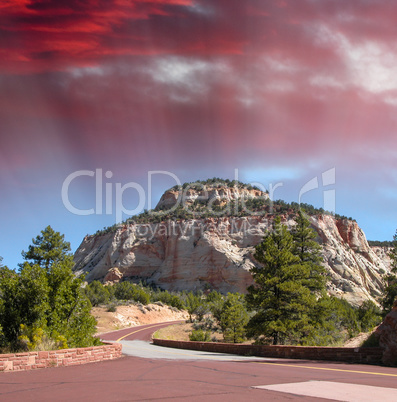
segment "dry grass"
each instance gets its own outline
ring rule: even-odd
[[[158,339],[175,340],[185,341],[189,341],[189,335],[192,330],[192,323],[183,323],[181,324],[177,324],[166,327],[159,330],[154,333],[153,337]]]
[[[175,324],[161,329],[154,333],[153,337],[157,339],[175,340],[182,341],[190,341],[189,336],[193,329],[193,323],[183,323],[181,324]],[[211,340],[218,342],[223,342],[223,335],[218,332],[212,331],[211,334]]]
[[[357,335],[357,336],[346,341],[343,346],[346,347],[359,347],[369,338],[372,333],[373,332],[369,332],[367,333],[361,333]]]

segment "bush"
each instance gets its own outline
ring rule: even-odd
[[[162,291],[161,290],[154,292],[151,296],[152,303],[153,302],[160,302],[160,303],[174,307],[180,310],[184,309],[185,305],[181,297],[175,294],[170,293],[167,291]]]
[[[121,300],[132,300],[144,304],[149,304],[150,300],[150,295],[142,288],[130,282],[124,281],[113,285],[114,295],[116,299]]]
[[[357,311],[358,318],[362,332],[367,332],[376,326],[380,324],[382,320],[382,316],[381,311],[372,301],[364,301]]]
[[[88,285],[84,288],[84,292],[94,307],[99,305],[108,303],[110,299],[110,293],[107,287],[106,287],[100,282],[95,280]]]
[[[21,334],[19,337],[19,341],[21,342],[21,346],[26,350],[33,351],[42,351],[51,350],[64,349],[68,348],[67,341],[65,337],[61,335],[56,332],[50,335],[42,328],[32,327],[21,324]]]
[[[206,342],[210,342],[211,340],[211,332],[207,331],[204,331],[200,329],[192,331],[192,332],[189,336],[190,341]]]
[[[110,312],[116,312],[117,310],[117,305],[113,303],[109,305],[108,306],[107,311]]]

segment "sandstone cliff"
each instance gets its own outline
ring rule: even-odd
[[[261,216],[228,217],[182,220],[148,224],[137,224],[131,223],[118,226],[115,231],[101,235],[87,236],[83,241],[75,254],[75,272],[86,273],[86,280],[114,281],[123,278],[130,278],[135,281],[143,280],[169,290],[196,290],[208,287],[217,289],[222,292],[237,291],[244,292],[252,280],[249,270],[255,263],[253,256],[254,246],[261,241],[266,231],[271,227],[273,216],[269,214]],[[382,274],[389,271],[389,261],[386,252],[381,247],[371,248],[368,244],[364,234],[356,222],[345,219],[337,219],[327,215],[318,215],[310,217],[312,225],[318,233],[318,241],[322,246],[325,266],[330,273],[331,280],[329,288],[330,293],[343,297],[354,304],[360,304],[363,300],[374,299],[380,295],[382,287]],[[294,214],[283,214],[282,219],[290,228],[294,223]],[[162,197],[161,205],[171,206],[168,195]]]
[[[207,206],[223,206],[231,202],[246,199],[262,198],[264,200],[270,199],[268,194],[257,189],[240,188],[223,186],[199,185],[195,187],[193,185],[180,190],[174,189],[166,191],[162,196],[156,207],[156,210],[169,209],[174,207],[179,204],[186,206],[188,206],[196,202],[199,202]]]

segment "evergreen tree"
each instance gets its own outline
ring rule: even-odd
[[[24,259],[31,261],[21,264],[19,273],[4,267],[0,267],[0,295],[2,301],[0,305],[0,325],[2,329],[1,338],[2,346],[11,346],[11,348],[17,348],[22,329],[28,334],[44,333],[49,337],[55,339],[62,337],[65,341],[62,346],[66,347],[89,346],[97,342],[93,335],[96,330],[96,320],[90,315],[91,305],[81,288],[82,279],[74,276],[72,269],[74,265],[69,243],[63,241],[64,236],[57,232],[56,233],[49,225],[33,242],[28,251],[23,253]]]
[[[0,295],[2,302],[0,308],[0,325],[3,329],[1,346],[9,346],[13,349],[18,348],[19,342],[18,337],[20,334],[22,324],[29,326],[46,326],[46,315],[49,309],[48,302],[48,282],[44,270],[37,265],[31,266],[25,262],[19,274],[14,271],[4,267],[0,269]]]
[[[382,301],[383,314],[385,315],[390,312],[392,308],[394,303],[397,299],[397,231],[393,239],[393,247],[388,256],[391,258],[391,269],[390,273],[386,275],[384,279],[385,281],[385,293],[384,297]]]
[[[83,278],[76,278],[72,272],[73,260],[67,256],[62,260],[53,263],[50,270],[47,275],[50,290],[49,295],[49,302],[50,308],[47,320],[49,329],[56,333],[61,334],[67,338],[69,346],[73,347],[80,346],[89,346],[93,341],[92,337],[95,333],[96,320],[91,316],[90,312],[92,306],[82,289]]]
[[[200,308],[203,302],[202,301],[199,296],[195,295],[191,292],[189,292],[186,297],[185,303],[186,309],[189,315],[189,321],[193,323],[193,315],[196,315]]]
[[[322,259],[320,252],[321,246],[314,240],[317,236],[316,232],[310,227],[310,222],[303,212],[300,209],[296,218],[296,225],[292,228],[291,232],[294,242],[293,253],[299,257],[300,263],[308,266],[310,271],[310,275],[306,283],[310,290],[317,292],[325,291],[326,279],[326,269],[321,265]]]
[[[0,268],[0,322],[1,332],[0,347],[6,346],[10,344],[14,345],[17,341],[20,328],[21,321],[20,306],[18,298],[18,275],[13,271],[4,266]]]
[[[233,294],[229,293],[225,302],[222,309],[220,319],[220,324],[225,342],[229,342],[236,343],[243,342],[245,338],[245,327],[248,321],[248,314],[245,306],[245,302],[243,296],[238,294]]]
[[[32,239],[32,245],[30,245],[27,252],[23,251],[22,255],[25,260],[32,264],[37,264],[44,268],[48,271],[52,264],[57,261],[63,261],[65,258],[70,257],[70,243],[64,241],[64,235],[54,231],[51,226],[47,226],[35,239]]]
[[[214,291],[212,291],[207,297],[207,301],[209,308],[209,309],[212,314],[212,315],[217,322],[220,323],[223,306],[225,302],[224,297],[221,293]]]
[[[256,312],[247,325],[248,335],[257,337],[263,335],[275,345],[287,342],[296,343],[313,331],[309,316],[316,304],[317,296],[310,290],[315,289],[321,290],[324,282],[312,272],[314,264],[300,260],[303,256],[307,260],[305,246],[300,248],[302,257],[297,252],[297,248],[293,236],[282,223],[278,216],[274,221],[272,231],[266,234],[262,242],[256,247],[255,258],[261,265],[251,269],[255,284],[249,287],[246,299],[249,307]]]

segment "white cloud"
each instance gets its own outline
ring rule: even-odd
[[[391,49],[388,49],[381,45],[373,42],[368,42],[360,46],[352,46],[347,40],[343,48],[350,71],[356,84],[361,86],[371,92],[376,93],[397,89],[397,54],[393,53]]]
[[[169,96],[171,100],[184,103],[194,101],[197,96],[201,96],[207,94],[210,90],[214,82],[224,81],[228,79],[227,77],[231,75],[231,69],[228,64],[221,60],[211,61],[181,57],[171,56],[156,60],[150,68],[145,70],[152,78],[154,82],[164,84],[169,87]]]
[[[396,96],[392,97],[394,96],[388,96],[384,98],[384,102],[393,106],[397,106],[397,98]]]
[[[94,67],[88,67],[74,68],[70,70],[71,74],[74,78],[80,78],[88,75],[95,76],[102,76],[106,73],[104,68],[102,67],[96,66]]]
[[[296,61],[288,59],[273,58],[269,57],[264,57],[264,61],[267,66],[271,70],[275,72],[290,73],[295,73],[301,70],[301,66]]]
[[[164,83],[177,84],[190,84],[192,80],[197,73],[202,73],[207,71],[209,67],[207,63],[202,61],[191,61],[185,60],[178,58],[167,58],[167,59],[158,60],[155,72],[153,76],[154,80]]]
[[[321,46],[331,46],[336,48],[346,69],[345,74],[348,82],[369,92],[378,93],[397,89],[397,49],[381,43],[369,40],[361,43],[354,43],[347,37],[341,33],[330,28],[323,24],[311,26],[309,30],[315,33],[315,42]]]
[[[194,86],[199,81],[203,81],[204,77],[211,73],[227,72],[228,66],[222,62],[209,62],[197,59],[193,60],[188,58],[176,57],[167,57],[156,61],[155,66],[152,72],[153,79],[158,82],[171,84],[173,85]]]

